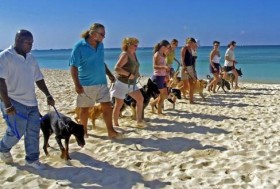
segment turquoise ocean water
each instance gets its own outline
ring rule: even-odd
[[[240,80],[246,82],[269,83],[280,83],[280,46],[238,46],[235,50],[236,59],[239,63],[235,66],[242,69],[243,75]],[[70,49],[66,50],[33,50],[32,53],[37,59],[39,63],[41,68],[54,69],[60,69],[67,70],[69,69],[68,62],[71,51]],[[152,64],[153,48],[138,48],[137,52],[137,56],[141,65],[140,70],[141,74],[145,76],[152,76]],[[209,72],[209,61],[208,61],[210,50],[211,52],[212,47],[200,47],[198,50],[197,69],[197,73],[199,78],[204,79]],[[111,70],[112,70],[117,60],[121,50],[117,48],[113,48],[111,49],[105,49],[105,61],[108,65]],[[224,54],[226,50],[226,47],[219,47],[222,55],[221,65],[224,61]],[[180,57],[180,47],[176,51],[176,57],[179,61]],[[174,62],[174,68],[177,69],[177,64]]]

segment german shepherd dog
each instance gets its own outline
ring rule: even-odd
[[[144,120],[144,109],[148,106],[151,97],[156,98],[159,94],[160,92],[156,83],[154,82],[149,78],[146,85],[142,86],[144,87],[140,89],[140,90],[144,98],[143,107],[142,117]],[[121,113],[125,108],[125,106],[130,106],[132,110],[132,118],[135,119],[136,119],[136,102],[133,98],[128,95],[127,96],[124,100],[124,104],[125,104],[121,109]]]
[[[233,83],[235,79],[235,75],[232,73],[227,73],[226,78],[223,78],[226,80],[230,82],[232,89],[233,87]],[[242,74],[241,68],[239,69],[236,68],[236,70],[238,74],[239,77],[242,77],[243,73]]]
[[[78,124],[71,120],[71,118],[64,115],[63,114],[52,111],[41,117],[41,129],[43,133],[44,138],[44,142],[43,149],[46,155],[48,156],[49,154],[47,148],[49,146],[48,142],[49,138],[52,133],[55,133],[55,138],[60,148],[61,152],[61,158],[67,160],[71,160],[70,156],[69,155],[69,140],[72,134],[75,136],[77,143],[81,148],[85,145],[84,134],[84,130],[83,125]],[[63,147],[61,140],[65,138],[65,149],[64,146]]]
[[[220,78],[220,79],[217,83],[218,86],[217,91],[221,88],[222,88],[222,90],[226,93],[225,87],[226,87],[228,91],[229,90],[231,89],[230,84],[229,82],[222,78]],[[209,75],[207,75],[207,78],[209,81],[210,84],[211,82],[214,78]],[[210,86],[210,91],[213,91],[213,86]]]

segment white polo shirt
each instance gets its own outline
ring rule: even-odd
[[[0,78],[5,79],[8,91],[8,96],[12,99],[27,106],[37,106],[37,101],[35,91],[35,82],[43,79],[43,75],[40,70],[37,62],[31,53],[27,53],[26,58],[16,52],[13,47],[9,47],[0,53]]]

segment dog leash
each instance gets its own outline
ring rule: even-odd
[[[9,117],[9,116],[10,115],[7,114],[3,115],[3,117],[5,120],[8,126],[11,130],[13,134],[18,138],[16,139],[20,139],[21,138],[18,131],[17,126],[16,118],[14,118],[14,124],[11,123]],[[27,120],[29,119],[25,116],[19,113],[17,113],[13,116],[17,116],[23,119]]]
[[[54,109],[59,119],[61,120],[61,117],[58,112],[55,106],[53,106]]]
[[[60,122],[64,124],[67,131],[70,132],[69,130],[69,126],[67,122],[66,124],[61,118],[61,117],[58,112],[55,106],[53,106],[54,110],[55,110],[56,114],[58,117],[58,122]]]

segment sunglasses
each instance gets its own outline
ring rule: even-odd
[[[105,37],[105,33],[97,32],[95,33],[97,33],[103,37],[104,39]]]

